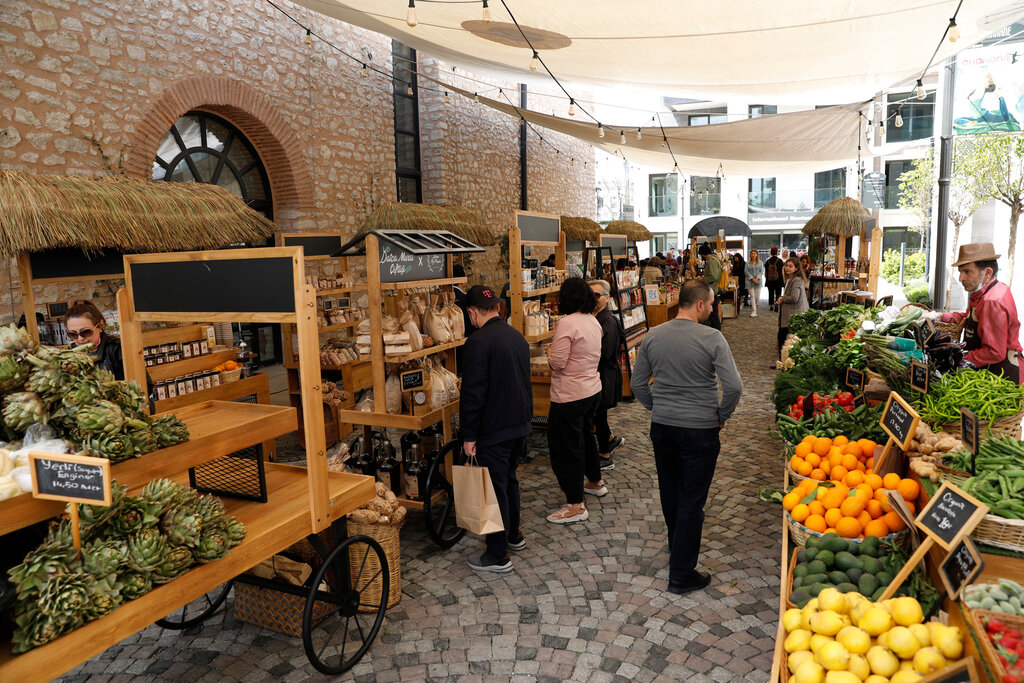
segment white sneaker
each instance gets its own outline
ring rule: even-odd
[[[558,524],[567,524],[587,520],[589,516],[587,509],[583,505],[575,506],[571,506],[567,504],[562,506],[559,510],[547,517],[547,521]]]
[[[595,482],[586,481],[584,484],[584,493],[594,495],[598,497],[604,496],[608,493],[608,489],[602,479],[601,481]]]
[[[755,318],[757,317],[757,313],[756,310],[751,313],[750,317]]]

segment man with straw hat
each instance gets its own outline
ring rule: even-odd
[[[1021,382],[1019,360],[1022,347],[1019,340],[1020,322],[1012,293],[1007,285],[997,280],[999,255],[995,251],[992,242],[961,245],[958,260],[951,266],[959,269],[959,280],[970,296],[966,313],[942,313],[941,318],[943,322],[963,322],[968,361],[975,366],[1004,376],[1017,383]]]

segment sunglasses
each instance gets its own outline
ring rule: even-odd
[[[73,340],[79,338],[86,339],[92,336],[95,331],[95,328],[87,328],[80,331],[68,331],[68,337]]]

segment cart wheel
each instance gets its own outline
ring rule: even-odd
[[[328,675],[339,675],[354,666],[370,648],[382,625],[389,595],[390,581],[387,559],[383,550],[377,541],[367,536],[360,535],[346,539],[334,548],[318,569],[313,581],[309,585],[313,587],[306,601],[303,615],[302,630],[303,647],[310,663],[319,671]],[[355,544],[365,544],[365,550],[357,550],[354,558],[358,564],[355,572],[349,571],[349,548]],[[379,596],[369,595],[367,589],[379,576],[381,580]],[[351,585],[345,585],[344,578],[351,576]],[[360,614],[360,608],[373,611]],[[325,585],[327,590],[317,589]]]
[[[229,581],[162,618],[156,621],[157,625],[170,630],[184,630],[201,623],[213,615],[225,600],[232,587],[233,582]]]
[[[444,549],[448,549],[455,545],[465,534],[465,530],[457,526],[454,505],[453,486],[447,479],[443,468],[446,456],[450,451],[453,455],[453,464],[458,465],[463,463],[465,459],[462,450],[462,441],[454,440],[445,445],[430,465],[427,476],[424,506],[424,514],[428,534],[437,545]]]

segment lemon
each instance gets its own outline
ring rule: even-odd
[[[915,673],[913,668],[913,664],[912,660],[901,660],[900,667],[899,671],[907,671]]]
[[[923,612],[920,604],[915,598],[909,597],[900,597],[891,600],[892,615],[895,622],[902,626],[909,626],[912,624],[919,624],[923,622],[924,618]]]
[[[847,669],[850,658],[850,654],[840,643],[832,641],[823,645],[815,655],[816,661],[829,671],[842,671]]]
[[[886,640],[887,647],[895,653],[902,660],[911,660],[915,654],[921,647],[919,641],[907,627],[901,626],[894,626],[888,633]]]
[[[825,683],[861,683],[861,679],[854,674],[848,671],[828,671],[825,678]]]
[[[938,648],[941,653],[946,659],[953,660],[959,659],[962,655],[963,651],[963,642],[959,628],[940,625],[942,628],[930,629],[932,637],[932,644]]]
[[[863,654],[851,654],[848,666],[848,670],[852,673],[857,676],[860,681],[866,680],[871,674],[871,670],[866,658]]]
[[[833,642],[833,638],[819,634],[812,634],[810,642],[810,649],[815,655],[825,643]]]
[[[810,623],[811,630],[816,633],[828,636],[834,636],[848,623],[847,619],[836,612],[831,610],[823,610],[811,616]]]
[[[890,677],[899,670],[900,662],[898,658],[890,651],[882,646],[876,645],[869,649],[866,658],[873,674],[885,677]]]
[[[854,599],[854,603],[849,613],[850,618],[852,623],[858,624],[863,616],[873,605],[870,601],[857,594],[851,594],[858,597]]]
[[[836,637],[836,641],[843,645],[846,650],[852,654],[865,654],[870,648],[872,644],[870,635],[863,629],[853,626],[847,626],[840,630]]]
[[[814,661],[814,657],[813,653],[807,650],[800,650],[789,654],[787,661],[787,665],[791,673],[795,673],[796,669],[802,664],[807,661]]]
[[[889,630],[892,626],[892,618],[890,614],[882,608],[876,606],[867,610],[857,624],[859,627],[864,629],[870,635],[875,637]]]
[[[889,678],[876,674],[872,674],[866,679],[865,679],[864,683],[889,683]]]
[[[912,683],[920,680],[924,677],[917,672],[912,670],[903,670],[898,672],[890,678],[890,683]]]
[[[788,653],[809,650],[811,636],[811,632],[803,629],[797,629],[790,633],[784,641],[784,650]]]
[[[825,672],[822,666],[816,662],[812,661],[808,661],[803,663],[799,666],[794,674],[794,683],[824,683],[825,677]]]
[[[801,611],[796,608],[791,608],[785,612],[782,618],[782,622],[784,627],[787,632],[792,632],[798,629],[807,627],[802,625],[803,620]]]
[[[888,648],[887,637],[888,639],[888,632],[884,632],[879,635],[876,639],[875,644],[880,646],[884,648]]]
[[[915,671],[922,674],[929,674],[941,670],[947,666],[947,662],[938,647],[932,646],[919,649],[915,654],[913,658],[913,666]]]
[[[821,591],[817,597],[819,602],[819,609],[833,611],[840,615],[849,613],[851,607],[850,602],[846,595],[835,588],[830,587]]]
[[[908,627],[917,639],[922,647],[927,647],[931,645],[931,635],[927,627],[923,624],[913,624]]]

